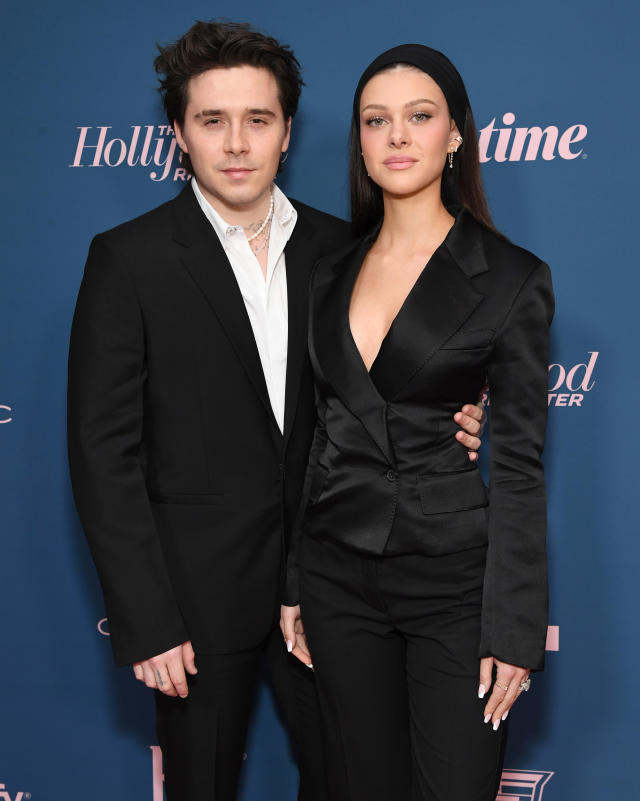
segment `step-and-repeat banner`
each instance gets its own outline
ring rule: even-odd
[[[511,735],[499,798],[535,801],[597,801],[637,798],[638,665],[637,596],[640,548],[637,516],[639,279],[637,253],[638,105],[635,99],[637,10],[629,3],[588,0],[435,4],[414,0],[305,3],[298,0],[236,0],[232,3],[101,0],[22,1],[4,7],[1,39],[3,124],[0,323],[0,798],[9,801],[162,801],[162,757],[155,741],[151,692],[111,662],[108,628],[97,580],[72,503],[65,452],[66,351],[74,302],[91,236],[172,198],[186,183],[173,135],[163,119],[152,65],[155,43],[173,41],[196,20],[219,16],[251,22],[293,46],[303,66],[306,85],[281,186],[292,196],[335,214],[347,215],[347,133],[352,93],[362,69],[380,51],[407,41],[424,42],[448,53],[465,78],[477,121],[485,180],[496,223],[511,239],[535,252],[552,266],[557,299],[549,380],[549,436],[545,455],[549,484],[551,607],[547,665],[512,714]],[[297,772],[267,683],[261,688],[246,750],[242,801],[294,801]]]

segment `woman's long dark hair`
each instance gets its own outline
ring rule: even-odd
[[[453,159],[453,168],[449,168],[447,160],[443,172],[441,188],[442,201],[446,207],[464,206],[482,226],[504,238],[496,228],[492,220],[484,190],[480,168],[477,131],[471,110],[467,105],[462,134],[463,142]],[[353,116],[350,133],[350,170],[351,216],[354,233],[358,236],[368,233],[381,221],[384,212],[382,190],[367,174],[361,151],[359,123]],[[388,67],[379,71],[383,72],[392,68]]]

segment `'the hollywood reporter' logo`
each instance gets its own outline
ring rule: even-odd
[[[104,167],[137,166],[157,168],[150,171],[149,176],[153,182],[163,182],[173,172],[173,180],[186,180],[189,176],[185,168],[180,166],[181,156],[172,128],[168,125],[131,125],[131,131],[124,137],[112,137],[109,133],[113,126],[78,126],[79,135],[73,160],[69,167],[75,168],[86,167]]]
[[[11,415],[13,410],[10,406],[6,405],[0,405],[0,424],[6,424],[12,422],[13,418]]]
[[[589,358],[586,363],[578,363],[570,367],[557,363],[549,365],[549,384],[548,405],[557,407],[576,406],[581,407],[586,393],[592,390],[595,384],[593,376],[599,353],[598,351],[588,352]]]
[[[561,407],[582,407],[585,398],[585,394],[591,391],[595,385],[594,373],[599,353],[598,351],[590,351],[586,362],[567,366],[557,363],[550,364],[548,369],[549,377],[548,406]],[[483,391],[482,400],[484,406],[491,406],[490,386]]]

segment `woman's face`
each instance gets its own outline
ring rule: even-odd
[[[371,178],[384,192],[393,196],[411,195],[432,188],[439,193],[440,183],[448,152],[458,148],[458,143],[455,139],[459,132],[449,113],[447,102],[441,89],[431,77],[417,68],[400,66],[375,75],[365,86],[360,99],[360,112],[361,148],[366,168]]]

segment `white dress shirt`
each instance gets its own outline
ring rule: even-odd
[[[257,347],[273,412],[282,433],[284,426],[284,415],[288,336],[288,307],[286,273],[284,249],[292,233],[297,220],[297,212],[281,190],[275,184],[273,188],[274,210],[269,241],[266,280],[256,255],[252,251],[242,227],[229,225],[209,203],[198,186],[196,179],[192,177],[191,184],[199,204],[221,242],[232,268],[246,307]]]

